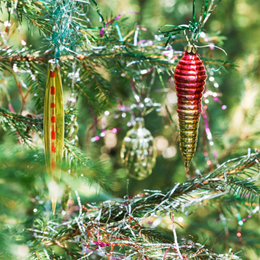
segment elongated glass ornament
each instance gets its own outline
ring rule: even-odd
[[[44,133],[45,155],[47,173],[52,176],[53,182],[52,189],[58,189],[58,185],[53,184],[59,182],[61,171],[60,167],[61,167],[64,139],[64,121],[63,98],[63,94],[61,77],[59,68],[58,64],[51,60],[48,65],[48,74],[46,88],[44,107]],[[50,193],[52,204],[53,213],[55,213],[57,198],[59,191],[57,190],[51,190]]]
[[[132,129],[128,131],[123,141],[122,146],[121,153],[121,157],[123,165],[127,170],[130,176],[131,177],[140,180],[144,179],[149,176],[152,172],[152,168],[154,167],[156,160],[156,150],[154,146],[154,140],[149,130],[144,127],[144,119],[140,117],[135,119],[136,123]]]
[[[185,171],[188,173],[191,161],[194,155],[196,149],[198,134],[199,123],[201,112],[201,98],[203,94],[205,83],[207,77],[205,68],[202,62],[198,56],[196,50],[195,46],[188,45],[186,49],[185,53],[177,65],[175,71],[174,75],[177,94],[178,101],[177,106],[177,110],[179,121],[179,129],[180,149],[184,159]]]

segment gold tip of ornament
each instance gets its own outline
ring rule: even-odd
[[[187,162],[186,160],[184,163],[186,173],[188,174],[190,169],[190,161]]]
[[[53,215],[55,215],[56,207],[56,201],[54,198],[52,201],[52,207]]]

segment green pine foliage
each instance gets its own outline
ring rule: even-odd
[[[242,20],[247,10],[256,11],[259,3],[248,4],[245,0],[235,4],[227,1],[199,0],[135,1],[123,4],[125,9],[120,9],[120,1],[70,0],[31,0],[25,1],[1,0],[0,34],[0,259],[197,259],[256,259],[260,254],[258,217],[260,192],[259,185],[259,71],[259,54],[257,43],[250,43],[250,26],[259,28],[259,20]],[[201,58],[206,66],[208,77],[203,103],[203,114],[200,125],[200,135],[196,155],[191,166],[190,175],[187,180],[178,146],[176,95],[173,79],[174,69],[182,55],[188,38],[197,41]],[[65,135],[61,178],[59,185],[60,192],[55,215],[53,214],[49,190],[53,189],[51,176],[46,174],[43,138],[43,114],[47,67],[50,58],[59,62],[63,84],[65,101]],[[122,141],[134,116],[145,116],[146,126],[156,138],[157,160],[152,175],[142,181],[130,179],[120,162],[120,150]],[[243,30],[244,42],[239,41],[239,33],[232,29]],[[232,44],[234,40],[241,52],[237,53]],[[227,112],[220,109],[225,103],[229,106]],[[162,12],[159,21],[154,10]],[[234,15],[227,16],[225,10],[230,10]],[[212,22],[205,23],[212,13]],[[246,42],[251,49],[251,54],[245,47]],[[234,22],[233,17],[238,17],[238,23]],[[142,110],[143,101],[147,107]],[[77,133],[79,142],[74,138]],[[225,36],[219,32],[221,28]]]

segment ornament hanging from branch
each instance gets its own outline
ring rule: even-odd
[[[53,213],[55,213],[56,204],[59,191],[57,190],[58,188],[57,182],[59,181],[61,172],[61,165],[63,149],[64,135],[64,121],[63,98],[62,83],[61,79],[60,70],[58,64],[54,60],[50,60],[48,67],[48,73],[44,106],[44,133],[45,155],[47,173],[52,176],[52,184],[49,189],[50,189],[50,196],[52,201],[52,205]]]
[[[133,128],[127,132],[122,144],[121,155],[123,165],[127,170],[131,178],[135,178],[139,180],[143,180],[151,174],[156,161],[156,150],[154,144],[154,140],[149,130],[144,127],[144,119],[141,117],[137,117],[135,120],[135,124]]]
[[[123,165],[127,170],[130,176],[131,177],[140,180],[147,178],[152,172],[152,170],[156,162],[156,151],[154,143],[154,139],[149,130],[146,129],[144,125],[144,116],[148,114],[155,109],[158,111],[161,104],[153,102],[149,95],[150,91],[150,87],[145,86],[144,82],[136,82],[132,80],[132,85],[131,87],[136,103],[131,105],[130,108],[133,114],[134,119],[131,123],[134,127],[128,131],[122,143],[121,154],[122,161]],[[149,85],[152,85],[154,78],[155,73],[152,73],[152,79]],[[152,72],[152,70],[147,73],[148,74]],[[144,79],[141,76],[140,79]]]
[[[172,37],[183,32],[186,37],[188,43],[183,56],[179,61],[176,67],[174,74],[176,88],[178,101],[177,106],[177,110],[179,122],[180,149],[184,158],[185,172],[189,172],[190,163],[195,153],[197,143],[199,123],[201,112],[201,99],[203,94],[206,78],[207,78],[205,66],[198,56],[197,52],[197,48],[195,44],[198,40],[204,28],[204,26],[209,17],[220,1],[208,0],[204,0],[203,3],[199,20],[197,22],[195,15],[196,0],[193,0],[193,18],[190,23],[177,26],[175,25],[165,25],[168,27],[172,27],[173,29],[164,32],[168,38],[166,46]],[[187,33],[191,34],[189,39]]]
[[[45,18],[47,23],[51,22],[53,24],[52,29],[52,33],[46,39],[50,47],[50,51],[55,59],[49,63],[48,76],[45,99],[44,112],[44,130],[45,152],[47,172],[52,176],[52,181],[49,185],[49,191],[52,202],[53,213],[55,213],[56,203],[59,196],[60,190],[57,184],[60,178],[64,138],[64,112],[63,107],[62,84],[59,67],[57,62],[63,54],[75,53],[77,45],[79,44],[78,38],[82,36],[82,29],[86,27],[76,17],[80,16],[81,20],[85,15],[82,11],[82,4],[75,0],[64,0],[60,1],[50,0],[46,0],[44,4],[47,11]]]
[[[188,45],[185,52],[184,56],[180,60],[175,70],[174,75],[177,94],[178,101],[177,106],[177,111],[179,120],[179,124],[180,148],[182,154],[184,158],[184,163],[186,172],[189,172],[190,162],[194,155],[196,149],[198,134],[199,123],[201,112],[201,100],[204,89],[205,81],[207,77],[205,68],[202,62],[198,56],[196,52],[196,47]]]

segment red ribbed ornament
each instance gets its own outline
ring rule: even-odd
[[[203,94],[205,83],[207,77],[205,68],[202,62],[198,56],[196,52],[196,48],[188,45],[187,49],[176,67],[174,75],[177,94],[178,101],[177,106],[177,110],[179,121],[179,129],[180,149],[184,159],[185,169],[187,173],[189,171],[190,163],[194,155],[196,149],[198,133],[200,114],[201,116],[201,98]]]

